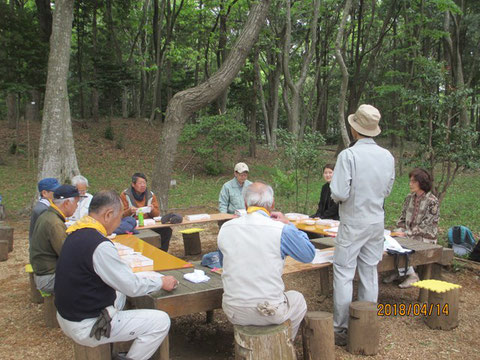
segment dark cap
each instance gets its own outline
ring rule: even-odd
[[[81,197],[76,187],[68,184],[64,184],[57,188],[54,193],[54,199],[65,199],[75,197]]]
[[[38,188],[39,192],[44,191],[42,190],[51,191],[55,191],[60,185],[56,178],[44,178],[38,182]]]

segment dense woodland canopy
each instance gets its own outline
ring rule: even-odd
[[[480,89],[480,1],[474,0],[272,0],[258,39],[249,53],[245,64],[228,88],[213,102],[185,120],[194,123],[205,117],[231,113],[242,114],[234,118],[249,129],[251,141],[250,152],[254,156],[256,144],[278,145],[276,129],[287,129],[295,138],[303,139],[306,133],[318,131],[328,143],[343,145],[339,113],[352,114],[360,103],[370,103],[382,110],[382,136],[389,137],[391,143],[423,165],[438,172],[437,190],[440,194],[460,169],[474,166],[476,161],[477,133],[480,127],[479,97]],[[194,87],[210,79],[226,60],[246,21],[254,2],[245,0],[75,0],[74,4],[68,84],[71,118],[94,123],[102,117],[125,117],[137,121],[164,122],[168,103],[177,92]],[[13,129],[21,119],[40,121],[47,76],[47,62],[55,1],[44,0],[0,0],[0,118],[5,118]],[[418,144],[414,151],[404,146],[408,140]]]

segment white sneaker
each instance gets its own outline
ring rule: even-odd
[[[395,270],[394,272],[384,278],[383,278],[382,282],[385,284],[389,284],[398,279],[399,279],[399,276],[398,271]]]
[[[413,285],[412,284],[420,280],[417,274],[415,273],[412,274],[407,276],[407,277],[400,285],[399,283],[399,287],[405,289],[405,288],[409,288]]]

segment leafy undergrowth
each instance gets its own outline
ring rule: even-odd
[[[90,181],[90,192],[94,193],[102,189],[114,189],[120,192],[129,185],[131,174],[138,171],[144,172],[150,180],[157,156],[161,124],[151,126],[141,119],[112,119],[113,140],[104,139],[105,131],[109,125],[106,120],[96,123],[74,121],[73,126],[76,151],[80,170]],[[29,124],[29,135],[25,123],[21,121],[18,130],[7,129],[7,121],[0,121],[1,138],[7,140],[0,143],[0,158],[4,164],[0,166],[0,190],[7,213],[11,217],[28,216],[28,207],[31,203],[35,192],[38,146],[41,123]],[[176,180],[177,185],[169,191],[169,208],[188,208],[202,206],[214,210],[217,206],[218,194],[223,183],[232,178],[233,172],[229,171],[215,177],[204,175],[199,159],[193,157],[190,147],[180,145],[172,178]],[[446,233],[449,227],[456,225],[464,225],[470,228],[476,235],[480,234],[480,208],[477,204],[480,193],[480,178],[476,172],[461,173],[449,190],[442,204],[439,237],[440,242],[446,241]],[[225,162],[226,168],[232,168],[235,161],[246,161],[250,167],[250,179],[273,183],[273,176],[280,157],[278,153],[257,145],[257,155],[255,159],[247,157],[248,149],[240,149]],[[298,208],[294,208],[297,200],[293,197],[277,193],[276,198],[276,207],[280,210],[286,212],[298,211],[310,214],[315,212],[323,182],[320,169],[311,176],[310,190],[307,195],[303,184],[299,190]],[[387,228],[393,228],[400,213],[404,199],[408,192],[408,182],[407,175],[397,177],[391,196],[385,202]],[[318,158],[319,165],[333,161],[334,151],[328,151],[325,158]],[[10,154],[9,150],[14,140],[20,150],[15,154]],[[123,138],[123,149],[118,149],[117,140]]]

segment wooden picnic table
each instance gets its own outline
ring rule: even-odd
[[[210,218],[206,219],[192,220],[188,220],[184,217],[182,222],[177,224],[163,224],[160,222],[156,222],[155,225],[146,226],[140,227],[136,227],[137,230],[148,229],[154,229],[168,227],[184,226],[203,223],[222,221],[234,219],[232,218],[236,217],[232,214],[222,213],[217,213],[213,214],[209,214]]]

